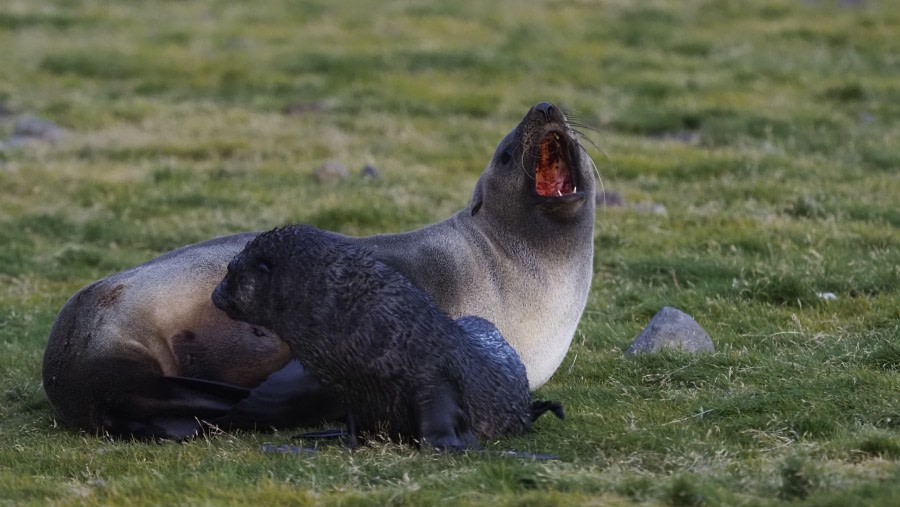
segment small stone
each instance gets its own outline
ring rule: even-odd
[[[832,292],[817,292],[816,294],[818,298],[826,301],[830,301],[837,300],[838,298],[836,294]]]
[[[316,102],[295,102],[285,105],[282,109],[282,113],[286,115],[300,115],[310,113],[320,112],[325,109],[323,104]]]
[[[378,179],[380,176],[380,172],[375,166],[370,164],[365,164],[361,171],[362,178],[367,179]]]
[[[338,162],[328,161],[317,168],[314,173],[317,180],[321,183],[331,183],[347,179],[349,175],[347,168]]]
[[[634,205],[633,204],[633,209],[638,212],[647,213],[658,215],[667,215],[667,210],[665,206],[661,204],[655,203],[639,203]]]
[[[22,136],[12,136],[6,140],[6,144],[9,148],[13,149],[17,149],[25,147],[39,142],[39,139],[30,137]]]
[[[863,112],[859,113],[859,121],[864,124],[870,124],[874,123],[877,119],[876,116],[870,113],[866,112]]]
[[[679,130],[681,131],[670,132],[663,135],[662,138],[668,140],[675,141],[690,145],[698,144],[700,140],[700,135],[698,132],[689,130]]]
[[[689,315],[673,307],[664,307],[653,317],[647,326],[638,336],[627,350],[625,354],[629,356],[642,353],[656,353],[664,349],[673,349],[691,353],[704,352],[715,352],[715,347],[711,339],[704,329]]]
[[[619,207],[624,206],[625,202],[624,198],[619,192],[611,190],[602,190],[598,189],[595,195],[595,201],[597,206],[604,207]]]
[[[65,129],[50,121],[30,116],[25,116],[17,121],[14,127],[12,136],[10,140],[10,145],[27,144],[27,140],[39,140],[54,143],[62,140],[65,135]],[[16,140],[15,144],[12,140]]]

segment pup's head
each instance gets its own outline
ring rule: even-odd
[[[296,292],[302,289],[305,281],[302,277],[304,270],[295,266],[311,253],[307,249],[311,239],[322,233],[309,226],[289,226],[263,233],[247,244],[244,249],[229,263],[226,275],[213,292],[212,299],[214,305],[228,314],[231,318],[271,328],[280,313],[287,309],[298,296]]]

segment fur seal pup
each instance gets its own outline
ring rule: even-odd
[[[233,320],[213,306],[209,296],[224,276],[227,264],[258,232],[219,238],[174,250],[144,264],[100,280],[76,292],[62,308],[54,324],[45,351],[42,374],[45,391],[60,421],[71,427],[125,436],[178,438],[196,433],[199,418],[224,426],[279,427],[316,423],[339,412],[332,395],[325,393],[300,362],[292,359],[288,346],[267,328]],[[477,184],[469,204],[450,218],[412,232],[347,239],[370,250],[376,258],[401,272],[430,295],[449,316],[477,315],[495,324],[523,360],[532,390],[546,382],[564,358],[585,305],[593,272],[594,181],[593,164],[560,110],[551,104],[541,103],[533,107],[499,145]]]
[[[289,344],[294,355],[302,360],[317,380],[338,394],[348,415],[348,429],[353,447],[359,434],[365,437],[384,435],[394,440],[421,443],[440,449],[458,450],[480,448],[479,441],[527,431],[535,417],[524,367],[516,353],[489,322],[477,317],[462,318],[460,326],[435,306],[430,297],[395,270],[376,260],[369,252],[340,237],[308,226],[288,226],[259,235],[228,265],[227,274],[212,294],[213,303],[232,318],[270,329]],[[545,401],[534,405],[548,409]],[[551,403],[561,415],[561,406]]]

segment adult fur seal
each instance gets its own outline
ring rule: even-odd
[[[258,233],[248,233],[219,238],[172,251],[135,268],[107,277],[80,290],[62,307],[50,335],[43,360],[43,385],[60,421],[72,427],[121,435],[177,438],[197,432],[198,418],[222,425],[281,426],[314,423],[340,413],[333,396],[323,391],[298,361],[292,360],[288,346],[267,328],[233,320],[213,306],[209,296],[225,274],[227,264]],[[494,323],[522,358],[532,390],[546,382],[564,358],[586,303],[593,270],[594,181],[593,165],[561,111],[547,102],[535,105],[500,143],[465,208],[443,221],[412,232],[347,239],[370,250],[376,258],[401,272],[432,297],[438,306],[453,318],[474,314]]]
[[[490,323],[478,317],[466,317],[460,326],[435,306],[430,297],[400,274],[342,237],[307,226],[290,226],[259,235],[228,265],[227,274],[212,294],[214,304],[232,318],[270,329],[289,344],[294,355],[306,364],[315,378],[338,394],[348,415],[348,430],[354,446],[358,434],[366,438],[383,435],[394,440],[422,443],[440,449],[462,450],[481,447],[478,441],[526,432],[541,410],[533,411],[525,368],[514,351]],[[534,406],[549,409],[547,402],[538,402]],[[561,417],[561,406],[551,403]]]

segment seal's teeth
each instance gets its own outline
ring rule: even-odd
[[[573,193],[577,193],[577,186],[576,186],[574,187],[573,188]]]
[[[558,196],[562,196],[561,190],[557,189],[557,194]]]

